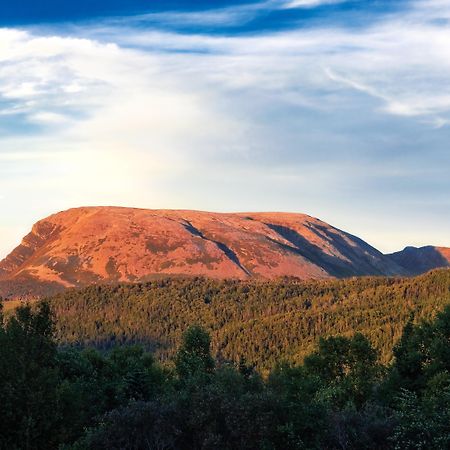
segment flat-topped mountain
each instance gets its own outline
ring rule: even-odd
[[[247,279],[271,279],[288,276],[303,279],[319,279],[365,275],[405,275],[413,272],[393,256],[386,256],[360,239],[308,215],[289,213],[218,213],[178,210],[150,210],[115,207],[84,207],[61,212],[38,222],[17,248],[0,263],[0,295],[5,297],[48,294],[69,287],[80,287],[98,283],[139,281],[162,275]]]

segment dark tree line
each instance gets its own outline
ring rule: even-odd
[[[119,344],[141,344],[159,360],[172,360],[183,333],[191,324],[199,324],[209,332],[212,340],[212,352],[215,358],[238,362],[241,356],[265,374],[280,360],[298,363],[317,346],[319,337],[338,335],[349,336],[358,332],[368,337],[379,353],[382,363],[388,363],[392,358],[392,348],[401,336],[403,328],[413,312],[416,321],[431,318],[450,301],[450,270],[438,270],[416,278],[396,279],[371,277],[321,282],[303,282],[284,280],[265,282],[222,281],[198,278],[190,279],[163,279],[141,284],[123,284],[111,286],[94,286],[78,291],[69,291],[50,300],[57,319],[57,334],[62,343],[94,346],[100,349],[107,349]]]
[[[450,445],[450,305],[430,321],[408,322],[395,348],[393,364],[382,365],[377,351],[363,334],[321,338],[315,350],[305,357],[302,364],[279,362],[264,378],[242,357],[236,362],[212,358],[210,335],[200,326],[187,328],[170,364],[162,365],[140,346],[116,346],[106,352],[57,346],[55,318],[47,302],[22,306],[11,315],[0,320],[0,450],[88,450],[170,450],[222,449],[226,450],[355,449],[448,449]]]

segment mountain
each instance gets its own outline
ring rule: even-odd
[[[404,249],[404,250],[387,255],[389,259],[404,268],[409,273],[412,275],[417,275],[428,271],[435,268],[446,267],[450,267],[450,248],[430,246],[426,246],[418,248],[409,246]]]
[[[54,293],[69,287],[81,287],[100,283],[144,281],[161,275],[182,276],[203,276],[222,279],[273,279],[283,277],[295,277],[299,279],[322,279],[366,275],[409,275],[411,270],[398,263],[393,255],[387,257],[364,241],[311,216],[291,213],[219,213],[179,210],[150,210],[115,207],[83,207],[58,213],[36,223],[20,245],[0,263],[0,295],[4,297],[36,296]]]

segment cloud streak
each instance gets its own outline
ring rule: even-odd
[[[450,15],[446,2],[416,2],[400,15],[393,14],[359,28],[330,25],[242,35],[203,34],[135,25],[141,18],[50,29],[0,29],[0,191],[5,194],[2,206],[5,216],[19,215],[27,223],[54,211],[81,204],[118,204],[154,207],[172,207],[223,210],[282,209],[309,212],[364,237],[389,251],[405,244],[421,243],[423,205],[416,218],[418,229],[415,242],[404,242],[402,227],[414,204],[429,198],[441,198],[438,204],[445,208],[440,191],[449,189],[447,141],[450,118],[450,32],[448,23],[438,19]],[[170,25],[178,21],[207,21],[210,25],[250,20],[257,8],[274,8],[272,1],[214,11],[190,13],[162,13],[150,19]],[[428,216],[437,222],[434,237],[444,246],[450,218],[435,205],[428,207]],[[389,224],[393,232],[389,239],[367,224],[376,222],[378,216],[400,215]],[[276,3],[278,8],[319,6],[316,1]],[[17,238],[3,243],[3,253],[17,242]],[[420,179],[421,193],[414,188]]]
[[[325,5],[330,5],[334,4],[343,3],[348,0],[291,0],[284,3],[281,8],[285,9],[300,8],[312,8]]]

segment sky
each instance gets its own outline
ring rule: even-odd
[[[36,221],[58,211],[78,206],[101,205],[229,211],[285,211],[308,213],[357,236],[384,252],[397,251],[408,245],[450,245],[450,0],[264,0],[260,1],[190,0],[18,0],[0,3],[0,258],[13,249]]]

